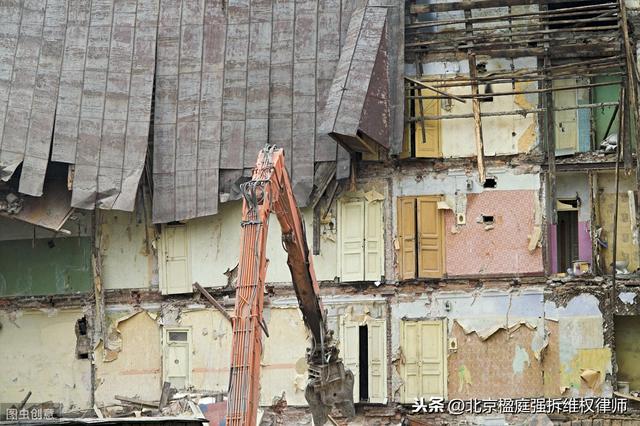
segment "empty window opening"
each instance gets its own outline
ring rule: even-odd
[[[89,359],[90,343],[88,333],[88,324],[86,316],[77,320],[75,327],[76,339],[76,355],[78,359]]]
[[[578,214],[577,210],[571,210],[567,211],[558,211],[557,232],[557,266],[559,272],[564,272],[572,267],[574,261],[579,260],[578,241]]]
[[[479,98],[479,102],[493,102],[494,99],[492,95],[493,94],[493,90],[491,84],[486,84],[484,87],[484,94],[486,95]]]
[[[497,178],[493,177],[487,177],[483,185],[484,188],[496,188],[497,186]]]
[[[485,225],[493,225],[494,223],[494,216],[492,215],[482,215],[481,217],[482,219],[482,223]]]
[[[638,343],[640,340],[640,316],[622,316],[616,315],[614,318],[614,333],[617,370],[618,391],[624,393],[629,394],[629,392],[640,390],[640,363],[637,362],[638,352]]]
[[[368,353],[369,353],[368,346],[368,328],[365,324],[364,326],[359,326],[359,401],[368,401],[369,397],[368,393],[369,385],[368,381],[369,377],[368,366],[369,366]]]
[[[549,16],[549,29],[565,29],[587,27],[595,27],[613,25],[617,23],[616,15],[610,14],[606,14],[606,6],[612,2],[605,0],[582,0],[578,1],[551,3],[547,4],[549,11],[559,11]],[[602,4],[604,8],[588,8],[584,6],[595,6]],[[581,8],[578,10],[570,10],[573,8]]]

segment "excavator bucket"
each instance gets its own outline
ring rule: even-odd
[[[355,417],[355,410],[353,398],[354,377],[351,371],[345,369],[341,360],[337,359],[321,365],[309,365],[309,380],[305,392],[305,397],[311,410],[315,426],[320,426],[325,424],[333,407],[335,407],[348,419]]]

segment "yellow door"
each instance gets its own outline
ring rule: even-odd
[[[359,323],[350,320],[343,316],[341,320],[340,347],[340,354],[343,360],[346,369],[348,369],[354,374],[354,380],[353,397],[355,402],[359,402],[360,398],[359,383]]]
[[[177,225],[168,225],[164,227],[162,243],[163,243],[164,259],[161,275],[163,279],[162,288],[164,294],[188,293],[192,291],[190,279],[190,272],[188,242],[187,225],[183,224]]]
[[[382,219],[382,201],[374,201],[365,203],[365,238],[364,242],[365,258],[364,262],[365,270],[365,275],[364,279],[367,281],[379,281],[383,273],[383,229],[384,227]]]
[[[415,121],[415,153],[416,157],[436,158],[441,156],[440,138],[441,120]],[[417,99],[415,113],[416,117],[423,116],[436,116],[440,115],[440,99]],[[436,93],[427,89],[419,90],[420,96],[437,96]],[[422,104],[422,110],[420,107],[420,101]]]
[[[425,278],[441,277],[443,274],[444,253],[443,246],[444,226],[442,214],[437,208],[437,204],[441,197],[439,196],[424,196],[417,198],[417,202],[418,262],[418,277]]]
[[[444,346],[443,321],[420,321],[421,333],[421,342],[420,355],[421,369],[420,373],[421,377],[421,395],[427,397],[443,396],[445,383],[444,376]]]
[[[411,279],[416,277],[416,232],[415,203],[416,201],[414,197],[401,197],[397,199],[398,217],[398,241],[399,245],[398,260],[400,279]]]
[[[362,281],[364,278],[364,218],[365,202],[362,200],[350,200],[341,203],[340,209],[341,213],[339,220],[340,222],[340,246],[341,250],[340,257],[341,272],[340,277],[343,282],[354,281]]]
[[[416,398],[423,397],[427,399],[431,397],[446,397],[446,363],[444,342],[445,330],[445,322],[437,320],[429,321],[403,321],[401,328],[401,344],[404,361],[402,365],[402,376],[404,384],[401,396],[403,403],[413,403]]]

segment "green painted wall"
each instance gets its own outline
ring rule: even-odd
[[[615,335],[615,348],[618,371],[617,380],[630,382],[630,390],[635,390],[640,391],[640,316],[616,316],[614,329]]]
[[[91,242],[89,237],[67,237],[63,238],[0,241],[0,296],[37,295],[66,294],[82,292],[88,292],[92,286],[91,253]],[[51,240],[53,247],[49,246]]]
[[[595,133],[595,141],[596,147],[599,147],[600,142],[604,139],[607,127],[615,109],[615,107],[605,107],[593,109],[594,118],[596,130]],[[616,84],[616,85],[594,87],[594,103],[607,102],[613,102],[618,101],[620,92],[620,86]],[[600,83],[620,81],[620,76],[610,76],[608,77],[598,77],[595,79],[595,83]],[[616,133],[618,130],[619,119],[617,116],[609,133]]]

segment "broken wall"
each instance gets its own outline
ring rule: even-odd
[[[585,395],[606,396],[611,394],[611,349],[604,344],[603,318],[597,297],[590,294],[578,294],[561,305],[549,300],[542,287],[530,287],[519,290],[490,289],[470,291],[442,291],[423,294],[413,298],[401,294],[391,305],[391,341],[394,364],[392,380],[395,401],[399,401],[403,386],[402,372],[404,360],[400,329],[403,320],[443,320],[446,326],[448,343],[445,354],[448,398],[483,398],[536,397],[544,395],[548,397]]]
[[[263,336],[263,353],[261,365],[261,377],[260,406],[270,406],[275,398],[281,397],[284,393],[288,405],[295,406],[307,406],[304,394],[307,378],[306,348],[309,347],[308,338],[308,333],[304,325],[301,313],[297,306],[291,307],[273,307],[265,312],[265,319],[269,333],[269,337]]]
[[[445,223],[444,236],[446,274],[450,276],[517,274],[543,274],[542,251],[538,246],[542,222],[542,213],[539,200],[540,177],[537,168],[533,167],[526,171],[515,168],[489,168],[486,175],[495,179],[497,183],[495,189],[485,188],[478,182],[477,173],[454,168],[443,172],[426,172],[422,170],[406,170],[393,182],[394,204],[393,212],[395,232],[397,236],[397,196],[442,195],[444,203],[438,204],[444,213]],[[493,224],[482,223],[482,215],[493,216]]]
[[[240,238],[242,211],[242,202],[229,202],[220,205],[219,213],[215,216],[196,219],[188,222],[192,275],[193,282],[197,282],[206,287],[223,287],[227,285],[227,278],[224,274],[227,270],[231,270],[237,265],[240,252]],[[276,217],[272,215],[270,225],[266,253],[270,261],[267,271],[266,281],[270,283],[291,283],[291,276],[286,261],[286,253],[282,248],[280,227]],[[315,273],[318,280],[333,280],[337,273],[336,242],[329,239],[322,239],[322,245],[321,254],[313,257]],[[313,214],[308,208],[302,212],[305,222],[308,243],[311,247],[313,241],[312,234]]]
[[[98,406],[119,402],[115,399],[116,395],[139,398],[147,401],[159,399],[162,383],[162,361],[161,330],[158,324],[149,314],[122,307],[111,307],[107,312],[107,317],[109,324],[109,342],[105,351],[105,344],[100,343],[95,350],[95,401]]]
[[[100,247],[102,263],[101,270],[105,289],[144,288],[158,285],[157,259],[153,250],[151,242],[155,233],[153,226],[147,227],[143,217],[139,212],[105,211],[100,212],[100,229],[98,233],[100,237]]]
[[[189,327],[191,331],[191,338],[193,346],[191,358],[191,384],[195,389],[213,392],[227,392],[231,359],[232,335],[232,327],[230,321],[218,311],[212,308],[204,309],[191,308],[180,313],[180,327]],[[266,336],[262,337],[267,340]]]
[[[634,177],[625,175],[621,170],[619,185],[617,239],[617,261],[623,261],[628,262],[627,271],[632,272],[638,268],[638,242],[633,229],[635,214],[631,214],[631,208],[629,200],[629,193],[637,200],[637,192]],[[598,192],[597,190],[596,226],[601,226],[603,230],[601,238],[607,243],[609,247],[599,249],[603,256],[603,262],[606,271],[611,271],[610,266],[613,260],[613,237],[615,198],[615,174],[611,172],[599,172],[597,178]]]
[[[557,199],[578,199],[578,249],[579,259],[591,263],[593,260],[592,251],[591,228],[591,193],[588,176],[584,173],[559,173],[556,178],[556,195]],[[551,260],[551,273],[565,272],[559,270],[558,263],[558,247],[557,224],[548,223],[549,235],[548,241]]]
[[[536,148],[539,142],[537,116],[534,114],[524,115],[487,116],[482,118],[484,153],[488,156],[526,153]],[[468,114],[469,118],[441,119],[441,152],[444,158],[471,157],[476,155],[475,144],[469,142],[475,140],[472,101],[467,98],[465,104],[454,99],[440,99],[440,115],[445,116]],[[536,109],[538,102],[537,95],[533,93],[516,95],[488,97],[480,101],[481,113],[497,113],[507,111]],[[433,62],[423,64],[423,74],[425,78],[432,79],[436,78],[441,79],[443,84],[453,84],[457,78],[469,78],[468,60]],[[500,59],[489,59],[484,65],[487,73],[501,72],[528,67],[536,68],[535,58],[519,58],[514,60]],[[488,91],[486,85],[480,85],[479,93],[524,91],[537,89],[537,82],[517,82],[514,86],[510,83],[500,84],[491,84]],[[440,87],[440,89],[452,95],[462,96],[471,94],[471,86]]]
[[[76,322],[85,315],[81,310],[42,310],[0,311],[0,390],[0,403],[18,403],[23,400],[28,392],[33,392],[28,402],[33,403],[50,401],[63,404],[63,411],[70,411],[91,407],[91,361],[87,359],[78,359],[76,355]]]

